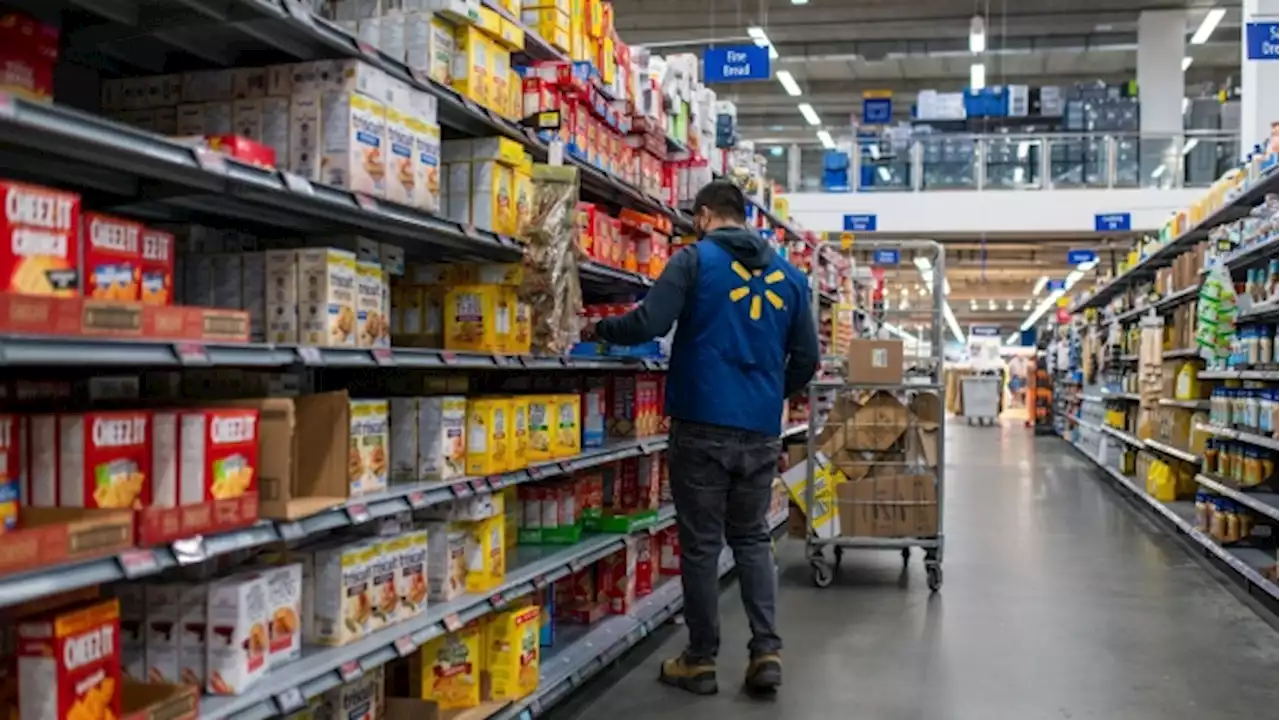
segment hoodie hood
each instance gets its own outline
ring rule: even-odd
[[[704,239],[714,242],[750,270],[764,269],[774,260],[775,251],[757,232],[743,228],[726,228],[717,229],[705,234]]]

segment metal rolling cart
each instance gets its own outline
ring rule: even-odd
[[[815,586],[826,587],[833,582],[846,548],[899,549],[906,567],[913,546],[923,549],[928,586],[934,592],[942,585],[945,422],[943,395],[943,354],[944,326],[956,323],[945,311],[945,250],[934,241],[859,241],[857,251],[869,251],[878,272],[883,271],[885,279],[921,284],[928,289],[927,298],[912,292],[904,296],[918,302],[913,308],[894,296],[884,311],[874,307],[863,339],[902,340],[903,373],[893,382],[867,382],[873,373],[848,367],[841,373],[824,372],[808,386],[811,409],[821,396],[834,403],[825,428],[808,433],[803,494],[806,502],[806,552]],[[884,349],[869,345],[871,362],[886,366]],[[816,316],[820,299],[815,285],[811,302]],[[889,363],[896,362],[896,355],[889,351]]]
[[[963,417],[969,425],[973,425],[975,420],[980,424],[995,425],[1000,413],[1000,403],[1001,379],[994,375],[984,374],[960,378],[961,382]]]

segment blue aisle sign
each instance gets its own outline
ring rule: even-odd
[[[970,335],[974,337],[999,337],[1000,333],[1000,326],[996,325],[970,325]]]
[[[875,232],[877,229],[877,216],[874,214],[847,214],[843,216],[843,230],[847,232]]]
[[[1069,265],[1077,265],[1092,262],[1097,260],[1097,255],[1093,250],[1085,249],[1068,250],[1067,261]]]
[[[711,83],[770,80],[771,74],[769,48],[752,45],[739,45],[707,48],[704,55],[704,82]]]
[[[1046,290],[1048,293],[1052,293],[1060,291],[1065,291],[1065,280],[1049,280],[1046,285]]]
[[[861,125],[885,125],[892,123],[892,96],[891,91],[868,91],[863,93],[862,114]]]
[[[882,249],[874,249],[872,261],[874,265],[898,265],[900,262],[900,251],[897,249]]]
[[[1263,22],[1247,22],[1245,26],[1245,38],[1246,56],[1248,60],[1276,61],[1280,55],[1280,21],[1265,21]]]
[[[1119,212],[1115,213],[1105,213],[1095,214],[1095,231],[1099,232],[1116,231],[1127,231],[1131,230],[1131,214],[1127,212]]]

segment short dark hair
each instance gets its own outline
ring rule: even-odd
[[[715,180],[703,186],[698,192],[695,199],[693,210],[695,215],[705,207],[709,209],[712,214],[727,220],[740,223],[745,222],[746,216],[746,201],[743,193],[734,183],[724,180]]]

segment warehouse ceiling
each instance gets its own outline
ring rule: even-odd
[[[863,90],[892,90],[896,96],[895,111],[904,120],[918,90],[959,91],[967,86],[972,55],[968,48],[969,20],[976,14],[986,18],[987,48],[987,84],[1063,85],[1099,79],[1114,84],[1136,77],[1137,22],[1140,10],[1186,7],[1188,34],[1195,30],[1212,4],[1201,1],[1137,0],[892,0],[813,0],[795,5],[791,0],[614,0],[616,26],[625,42],[650,45],[657,53],[700,52],[709,44],[749,43],[746,28],[761,27],[780,54],[773,68],[792,72],[804,94],[803,98],[789,97],[777,81],[715,86],[717,93],[736,102],[744,139],[814,141],[813,132],[796,109],[801,99],[812,104],[827,128],[842,129],[859,109]],[[1190,95],[1200,88],[1211,91],[1238,71],[1240,6],[1234,2],[1207,43],[1187,46],[1193,62],[1186,75]]]

